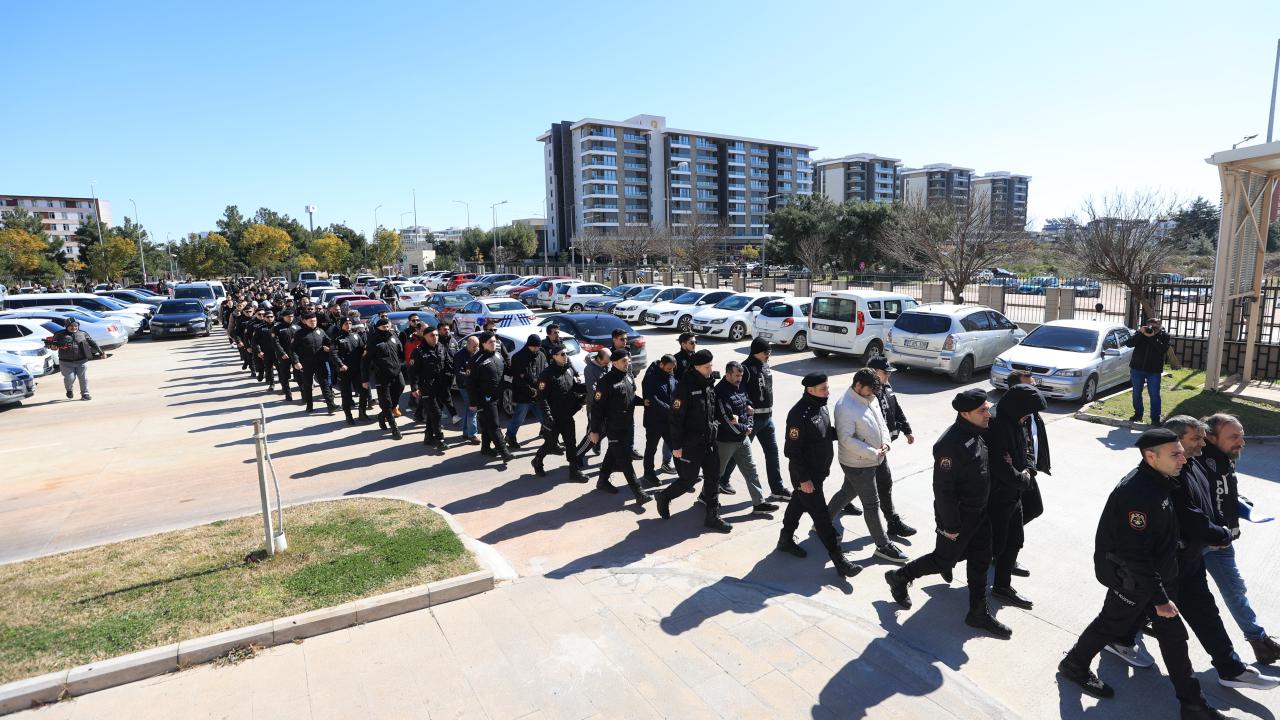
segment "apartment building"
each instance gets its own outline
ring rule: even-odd
[[[993,224],[1009,229],[1020,230],[1025,228],[1027,221],[1027,201],[1030,176],[1001,171],[995,171],[972,179],[970,183],[970,192],[972,200],[977,203],[979,208],[989,213]]]
[[[816,171],[817,191],[833,201],[839,203],[849,200],[892,203],[901,199],[898,175],[902,164],[901,160],[867,153],[861,153],[838,158],[817,161],[815,165]]]
[[[903,202],[929,205],[942,202],[951,202],[955,207],[963,209],[968,207],[974,170],[945,163],[924,165],[922,168],[904,168],[898,172],[900,190],[898,196]]]
[[[670,227],[677,233],[693,224],[721,224],[730,230],[726,250],[762,239],[766,231],[765,214],[791,197],[813,193],[813,171],[810,155],[814,146],[707,132],[669,128],[663,116],[639,115],[619,122],[592,118],[556,123],[536,139],[544,144],[544,172],[549,213],[546,236],[551,254],[566,250],[574,237],[587,231],[606,235],[622,233],[628,227]]]
[[[84,224],[99,219],[105,228],[112,224],[110,202],[100,199],[76,197],[13,195],[0,195],[0,214],[20,207],[43,221],[45,231],[52,237],[60,239],[69,257],[80,258],[80,244],[75,238],[76,231]]]
[[[426,226],[412,226],[399,229],[402,245],[406,247],[417,247],[430,245],[434,240],[434,236],[430,228]]]

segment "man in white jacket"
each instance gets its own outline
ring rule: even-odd
[[[835,405],[834,422],[837,438],[837,457],[844,474],[843,487],[832,495],[828,507],[832,517],[837,518],[840,510],[856,496],[861,499],[869,532],[876,546],[875,556],[899,565],[907,561],[905,554],[889,540],[880,519],[876,477],[878,466],[883,463],[890,448],[890,433],[876,396],[881,383],[874,370],[864,368],[854,375],[852,386]]]

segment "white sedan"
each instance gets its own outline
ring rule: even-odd
[[[54,332],[61,330],[67,317],[74,317],[79,321],[80,329],[90,336],[103,350],[110,350],[126,344],[129,339],[129,329],[119,324],[113,319],[89,314],[85,311],[78,309],[74,311],[55,311],[48,308],[36,307],[0,312],[0,321],[11,319],[21,319],[29,322],[42,323],[49,323],[55,327]]]
[[[786,297],[767,303],[754,319],[754,336],[768,341],[772,344],[787,345],[797,351],[805,351],[808,347],[809,314],[812,301],[812,297]]]
[[[431,291],[421,284],[396,282],[397,296],[395,301],[396,309],[401,310],[422,309],[431,296]]]
[[[46,345],[42,339],[36,339],[32,336],[13,339],[0,339],[0,352],[10,356],[5,362],[19,365],[34,377],[38,377],[54,373],[57,369],[56,356]]]
[[[635,324],[643,321],[647,310],[657,304],[671,301],[688,292],[690,288],[678,286],[659,286],[648,287],[634,296],[615,305],[611,313],[630,323]]]
[[[535,315],[519,301],[503,298],[476,298],[454,314],[452,324],[453,333],[461,337],[482,330],[485,319],[490,318],[496,319],[499,328],[515,326],[530,326],[531,332]]]
[[[689,332],[689,325],[694,314],[705,306],[713,305],[734,294],[731,290],[691,290],[669,301],[655,303],[644,312],[644,321],[655,327],[673,328],[685,332]]]
[[[997,356],[991,370],[991,383],[995,388],[1008,389],[1008,375],[1014,370],[1031,373],[1035,385],[1048,399],[1078,399],[1086,403],[1094,401],[1099,391],[1130,381],[1129,364],[1132,350],[1124,345],[1133,332],[1121,324],[1090,320],[1059,320],[1045,323],[1031,332],[1017,344]]]
[[[766,304],[783,296],[777,293],[747,292],[732,295],[713,306],[702,310],[695,314],[690,323],[691,330],[696,334],[727,338],[732,341],[739,341],[751,335],[754,325],[754,318]]]

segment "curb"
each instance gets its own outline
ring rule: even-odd
[[[280,645],[476,595],[495,588],[495,578],[512,579],[517,575],[496,551],[462,533],[460,527],[448,513],[429,504],[400,497],[380,495],[360,495],[409,502],[429,509],[442,516],[473,554],[483,569],[468,574],[411,587],[241,628],[233,629],[47,674],[0,685],[0,716],[206,663],[237,649]],[[354,497],[340,497],[307,501],[299,505]]]

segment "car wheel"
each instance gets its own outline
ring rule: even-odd
[[[744,324],[740,322],[735,322],[731,327],[728,335],[728,339],[735,342],[740,341],[746,336],[746,328]]]
[[[583,308],[582,304],[575,304],[570,306],[569,311],[574,313],[578,312],[582,312]]]
[[[1090,376],[1086,382],[1081,397],[1082,404],[1088,404],[1093,402],[1097,397],[1097,389],[1098,381],[1097,376]]]
[[[829,356],[829,352],[825,350],[813,349],[812,352],[815,357],[820,358],[825,358]]]
[[[802,332],[798,332],[793,338],[791,345],[792,349],[796,351],[802,352],[807,349],[807,340],[806,333]]]
[[[692,315],[686,315],[679,318],[676,323],[677,329],[681,332],[691,332],[691,327]]]
[[[974,366],[974,361],[972,356],[966,356],[963,360],[955,374],[952,377],[956,382],[965,383],[969,382],[972,377]]]
[[[863,355],[863,363],[864,367],[868,365],[872,359],[883,355],[883,347],[879,340],[871,340],[865,349]]]

